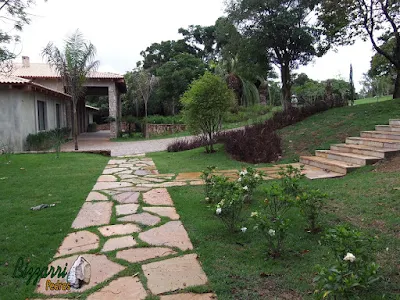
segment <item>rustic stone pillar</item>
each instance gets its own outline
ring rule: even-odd
[[[110,123],[110,138],[117,138],[119,130],[119,126],[118,125],[120,120],[119,119],[119,111],[118,104],[119,100],[118,93],[115,83],[111,83],[108,88],[109,106],[109,117],[115,119],[115,121],[111,122]]]

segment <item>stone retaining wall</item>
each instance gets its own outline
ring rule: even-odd
[[[186,125],[182,124],[147,124],[146,127],[146,136],[157,135],[171,134],[181,132],[186,130]]]

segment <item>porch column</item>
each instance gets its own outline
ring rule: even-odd
[[[110,138],[117,138],[119,130],[119,121],[118,100],[119,102],[118,92],[116,88],[115,83],[111,83],[108,88],[109,106],[109,118],[113,118],[117,121],[111,122],[110,123]]]

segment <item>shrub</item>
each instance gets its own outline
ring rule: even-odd
[[[281,140],[277,133],[263,124],[259,124],[251,126],[247,126],[242,130],[226,132],[220,136],[220,140],[222,140],[225,145],[225,150],[235,159],[241,161],[255,164],[258,163],[266,163],[278,160],[282,152],[281,147]]]
[[[209,143],[202,137],[195,137],[193,138],[181,139],[177,140],[169,145],[168,144],[167,151],[170,152],[178,152],[190,150],[198,148],[206,145]]]
[[[156,124],[184,124],[183,118],[181,115],[169,116],[152,115],[147,117],[147,123]]]
[[[59,147],[68,137],[70,133],[71,129],[69,128],[63,128],[61,129],[55,129],[50,131],[46,131],[40,132],[36,134],[29,134],[26,140],[26,146],[28,151],[36,151],[47,150],[53,147],[56,147],[56,151],[59,151]]]
[[[97,130],[97,124],[95,123],[91,123],[89,124],[88,125],[88,132],[96,132]]]
[[[327,198],[327,194],[322,193],[318,190],[312,190],[305,192],[301,193],[297,198],[298,202],[297,202],[301,212],[307,220],[309,224],[309,228],[308,229],[311,233],[315,233],[319,231],[318,222],[319,217],[324,204],[324,200]]]
[[[14,149],[12,145],[11,144],[11,140],[7,143],[0,141],[0,156],[3,156],[5,161],[5,164],[7,164],[11,163],[11,157],[14,152]]]
[[[245,202],[251,202],[253,194],[256,188],[261,184],[263,179],[262,180],[263,173],[256,170],[253,168],[249,167],[239,173],[238,183],[247,191],[247,193],[245,197]]]
[[[264,191],[266,197],[262,204],[260,211],[251,212],[251,218],[255,220],[256,225],[254,229],[262,231],[268,242],[269,253],[273,258],[278,257],[284,252],[284,241],[286,237],[290,222],[286,217],[287,212],[293,207],[293,199],[284,193],[284,189],[279,184],[274,184]]]
[[[207,195],[209,196],[204,199],[208,202],[214,204],[215,210],[216,215],[220,218],[230,232],[234,232],[238,229],[237,225],[242,218],[242,210],[245,198],[247,194],[247,190],[242,187],[239,183],[235,181],[230,181],[226,176],[220,176],[212,175],[211,183],[210,188]]]
[[[207,143],[205,147],[207,153],[214,152],[213,146],[215,142],[215,134],[220,130],[223,119],[224,116],[234,101],[234,95],[222,78],[207,71],[200,79],[194,81],[191,85],[189,90],[185,92],[185,93],[181,100],[184,107],[183,113],[185,122],[193,134],[202,134]]]
[[[313,279],[316,285],[315,296],[318,299],[336,299],[340,297],[347,299],[354,298],[355,294],[362,290],[366,290],[382,278],[378,274],[379,267],[374,261],[374,253],[375,245],[374,240],[366,236],[362,232],[350,228],[346,226],[341,225],[329,230],[326,234],[324,240],[330,247],[333,255],[335,259],[335,263],[329,267],[317,266],[318,270],[318,275]]]

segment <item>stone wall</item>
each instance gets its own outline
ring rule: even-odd
[[[181,132],[186,130],[186,125],[182,124],[147,124],[146,127],[146,136],[171,134]]]

